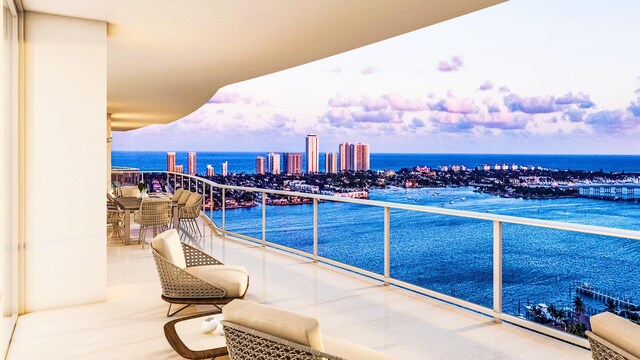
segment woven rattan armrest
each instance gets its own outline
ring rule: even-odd
[[[591,346],[592,356],[593,360],[640,360],[640,358],[636,357],[632,355],[620,348],[614,345],[590,331],[587,331],[586,334],[588,337]]]
[[[345,359],[313,349],[309,347],[265,333],[252,329],[224,320],[220,322],[224,326],[224,330],[230,359],[271,359],[275,360],[286,359],[317,360],[345,360]]]
[[[182,247],[187,267],[201,266],[206,265],[224,265],[223,263],[204,252],[196,248],[182,242]]]
[[[163,296],[171,298],[185,298],[189,299],[200,298],[222,298],[226,297],[226,290],[222,288],[207,282],[195,276],[176,266],[158,253],[154,248],[152,251],[156,265],[158,270],[162,288]]]

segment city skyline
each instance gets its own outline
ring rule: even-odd
[[[291,69],[224,87],[206,104],[184,119],[168,125],[157,125],[125,133],[114,133],[114,150],[181,150],[188,146],[197,151],[284,151],[301,150],[297,138],[313,132],[323,137],[323,150],[333,149],[346,138],[358,137],[384,153],[591,154],[632,154],[640,152],[640,143],[634,140],[640,135],[640,64],[640,49],[629,45],[635,34],[640,33],[640,3],[623,2],[613,7],[602,1],[584,2],[570,1],[512,1],[388,40]],[[189,141],[174,134],[188,134]],[[599,19],[594,23],[583,19]]]

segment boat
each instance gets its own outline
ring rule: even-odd
[[[449,202],[450,204],[454,204],[454,200],[450,200]]]
[[[446,205],[444,203],[440,203],[439,205],[440,207],[444,207]]]
[[[462,201],[466,201],[466,199],[467,198],[463,197],[459,199]]]

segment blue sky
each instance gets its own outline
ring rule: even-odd
[[[368,142],[373,152],[464,153],[640,154],[640,48],[636,39],[640,33],[640,2],[632,0],[611,2],[597,0],[583,1],[513,0],[503,4],[391,39],[288,70],[224,87],[206,104],[185,118],[167,125],[155,125],[134,131],[113,133],[113,150],[278,151],[303,151],[305,134],[313,132],[319,135],[321,151],[336,151],[340,142]]]

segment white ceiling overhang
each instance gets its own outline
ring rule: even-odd
[[[108,111],[111,115],[113,130],[129,130],[152,124],[172,122],[189,114],[207,102],[218,89],[226,85],[268,74],[327,57],[399,35],[494,5],[505,0],[277,0],[271,1],[172,0],[21,0],[25,10],[108,22]]]

